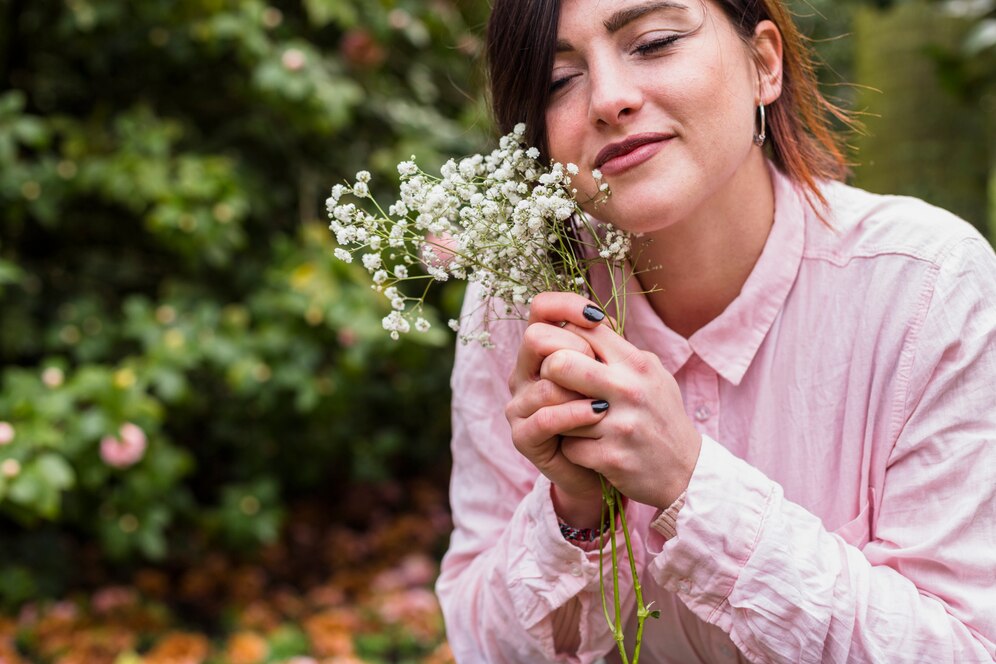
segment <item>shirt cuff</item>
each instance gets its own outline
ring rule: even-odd
[[[511,547],[508,574],[509,589],[518,614],[527,628],[531,628],[573,597],[586,590],[597,590],[599,574],[597,540],[591,550],[585,550],[563,538],[552,502],[550,479],[540,475],[531,491],[520,504],[519,509],[525,511],[526,525],[522,547]],[[631,533],[634,545],[646,546],[635,533]],[[621,545],[622,539],[621,528],[613,534]],[[607,535],[604,539],[607,549],[610,539]]]
[[[655,524],[650,530],[647,546],[652,559],[649,568],[657,583],[670,592],[676,593],[685,605],[703,620],[729,630],[731,625],[727,599],[761,535],[777,485],[754,467],[735,456],[708,436],[703,436],[701,452],[674,525],[674,534],[670,536]]]

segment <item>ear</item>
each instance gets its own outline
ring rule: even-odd
[[[764,20],[757,24],[753,38],[754,56],[758,72],[758,79],[757,102],[769,105],[779,98],[782,90],[783,70],[783,41],[781,33],[775,23],[769,20]]]

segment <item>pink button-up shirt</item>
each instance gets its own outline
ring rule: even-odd
[[[642,658],[646,662],[992,662],[996,655],[996,257],[988,243],[965,222],[915,199],[877,196],[837,183],[827,185],[830,228],[806,205],[797,187],[775,171],[776,220],[762,254],[739,295],[720,316],[687,339],[666,328],[642,296],[631,295],[626,330],[631,343],[657,354],[680,385],[686,411],[703,435],[702,449],[671,539],[650,525],[656,509],[630,501],[627,512],[646,600],[663,614],[646,625]],[[453,376],[453,469],[451,497],[455,528],[437,586],[453,651],[460,663],[612,660],[614,647],[598,595],[598,552],[586,552],[561,538],[550,496],[550,483],[514,449],[503,410],[510,397],[507,385],[525,324],[492,323],[493,350],[460,346]],[[623,583],[629,614],[627,643],[632,643],[635,621],[631,589]]]

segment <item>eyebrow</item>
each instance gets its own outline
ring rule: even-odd
[[[656,0],[621,10],[611,15],[607,20],[603,21],[606,30],[611,34],[617,32],[630,23],[650,13],[665,10],[671,10],[688,11],[686,5],[668,0]],[[558,40],[556,46],[556,52],[572,51],[573,47],[567,41]]]
[[[615,33],[626,25],[650,13],[667,9],[687,10],[686,6],[682,4],[665,0],[658,0],[621,10],[608,18],[603,24],[609,33]]]

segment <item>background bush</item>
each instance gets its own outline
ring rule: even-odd
[[[11,439],[0,447],[0,594],[13,601],[31,595],[48,576],[31,577],[45,549],[53,570],[65,566],[59,541],[96,539],[108,557],[161,559],[194,546],[249,547],[276,537],[287,501],[302,493],[334,495],[337,484],[424,472],[445,464],[448,434],[449,337],[441,331],[402,345],[390,342],[379,326],[385,307],[371,290],[364,271],[333,261],[323,202],[331,185],[370,165],[384,187],[393,185],[395,163],[415,152],[427,163],[485,147],[487,127],[476,90],[481,3],[311,0],[298,4],[208,0],[150,2],[72,0],[0,3],[0,368],[0,417]],[[141,428],[148,446],[135,465],[115,468],[101,457],[101,439],[118,436],[126,422]],[[460,292],[443,292],[442,309],[456,309]]]
[[[322,203],[330,186],[368,167],[385,192],[395,182],[394,164],[414,153],[429,168],[446,157],[482,150],[490,142],[478,61],[487,4],[484,0],[357,0],[247,1],[5,0],[0,3],[0,600],[10,604],[71,584],[73,543],[97,541],[104,556],[121,563],[186,555],[207,548],[247,549],[276,537],[289,504],[298,495],[333,497],[351,482],[421,474],[446,479],[450,337],[443,329],[396,345],[379,328],[385,310],[362,269],[334,262]],[[904,66],[873,40],[829,39],[849,32],[856,11],[869,26],[880,15],[972,9],[943,44],[932,39],[929,19],[888,37],[911,44],[904,57],[921,57],[917,77],[938,74],[938,90],[970,118],[944,127],[960,143],[962,168],[933,169],[932,188],[907,192],[930,197],[952,191],[938,179],[949,178],[972,201],[985,200],[986,179],[993,181],[993,3],[904,3],[814,0],[794,6],[830,68],[823,72],[833,94],[874,115],[920,120],[933,112],[928,100],[865,95],[844,84],[864,70],[884,72],[885,81]],[[859,182],[889,191],[897,178],[876,180],[875,163],[910,165],[906,134],[861,143]],[[450,286],[436,302],[444,319],[459,307],[460,286]],[[944,199],[984,229],[987,212]],[[129,466],[108,464],[115,445],[140,458]],[[145,447],[118,440],[126,424],[140,428]],[[927,160],[943,163],[949,142]],[[916,177],[888,166],[903,184]]]

